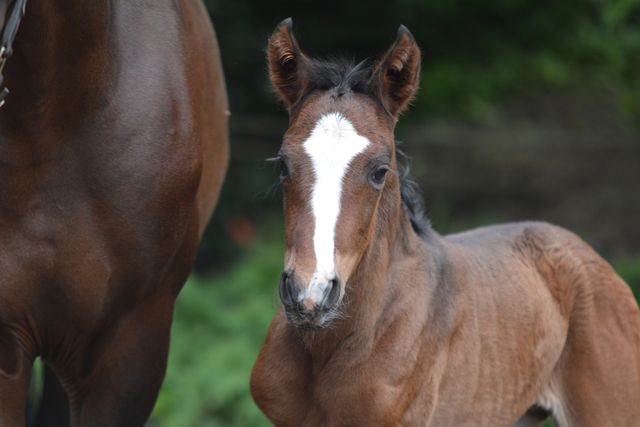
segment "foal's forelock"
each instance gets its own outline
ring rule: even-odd
[[[308,139],[303,144],[303,148],[312,161],[314,178],[310,201],[314,222],[313,244],[316,261],[315,271],[308,287],[301,293],[300,300],[308,298],[312,301],[319,301],[327,291],[332,280],[336,279],[335,262],[336,249],[335,244],[335,234],[337,221],[340,215],[343,184],[345,177],[353,159],[367,148],[370,143],[368,139],[358,134],[349,120],[338,113],[331,113],[323,116],[316,124]]]

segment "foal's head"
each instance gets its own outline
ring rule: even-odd
[[[290,116],[290,126],[284,137],[279,155],[284,202],[285,236],[285,267],[280,284],[280,296],[289,319],[296,326],[307,329],[318,329],[327,325],[334,316],[345,293],[345,285],[354,272],[379,223],[389,220],[390,211],[383,206],[400,204],[400,197],[393,132],[398,115],[409,103],[417,86],[420,64],[420,52],[410,32],[401,25],[395,44],[373,68],[367,68],[362,64],[353,66],[343,62],[325,62],[311,59],[302,52],[292,34],[292,23],[289,19],[282,22],[270,39],[268,53],[271,80],[279,94],[288,105]]]

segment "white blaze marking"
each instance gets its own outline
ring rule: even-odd
[[[318,302],[323,296],[329,281],[335,278],[334,265],[334,246],[335,228],[340,211],[340,204],[342,189],[342,182],[351,161],[369,145],[369,140],[357,134],[350,121],[337,113],[332,113],[322,117],[316,125],[309,138],[304,142],[303,147],[312,160],[315,178],[311,199],[312,211],[315,218],[314,245],[316,260],[316,270],[307,290],[300,295],[300,299],[309,297]]]

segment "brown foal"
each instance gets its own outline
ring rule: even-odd
[[[13,52],[1,73],[10,92],[0,110],[0,427],[24,426],[27,394],[33,360],[40,355],[46,366],[44,390],[37,426],[143,426],[152,409],[165,374],[174,301],[191,270],[200,237],[217,203],[228,161],[227,98],[217,41],[205,7],[199,0],[83,0],[29,0],[13,44]],[[16,0],[0,0],[0,33],[15,7]]]
[[[638,426],[640,422],[640,311],[629,288],[612,268],[575,234],[547,223],[529,222],[493,226],[444,237],[437,234],[422,216],[414,185],[398,170],[393,132],[397,118],[412,97],[418,83],[421,53],[408,30],[400,26],[396,42],[372,68],[310,59],[298,47],[288,19],[278,27],[269,41],[268,58],[272,82],[290,109],[290,123],[279,154],[284,202],[285,236],[284,270],[279,287],[283,305],[273,320],[251,375],[251,391],[258,406],[276,426],[537,426],[550,414],[561,427]]]

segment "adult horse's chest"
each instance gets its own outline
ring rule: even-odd
[[[188,132],[152,125],[143,121],[135,122],[136,117],[122,118],[108,123],[109,113],[97,118],[67,125],[71,130],[56,140],[54,130],[44,130],[37,140],[2,138],[0,155],[0,286],[3,292],[17,295],[9,307],[0,300],[4,321],[13,321],[11,312],[20,313],[26,303],[33,304],[30,298],[44,283],[50,291],[43,300],[55,295],[60,310],[74,313],[76,323],[89,327],[118,298],[131,298],[160,272],[184,237],[189,223],[199,170],[192,134]],[[167,107],[150,118],[171,117],[171,111]],[[124,287],[129,290],[124,294],[116,290]]]

